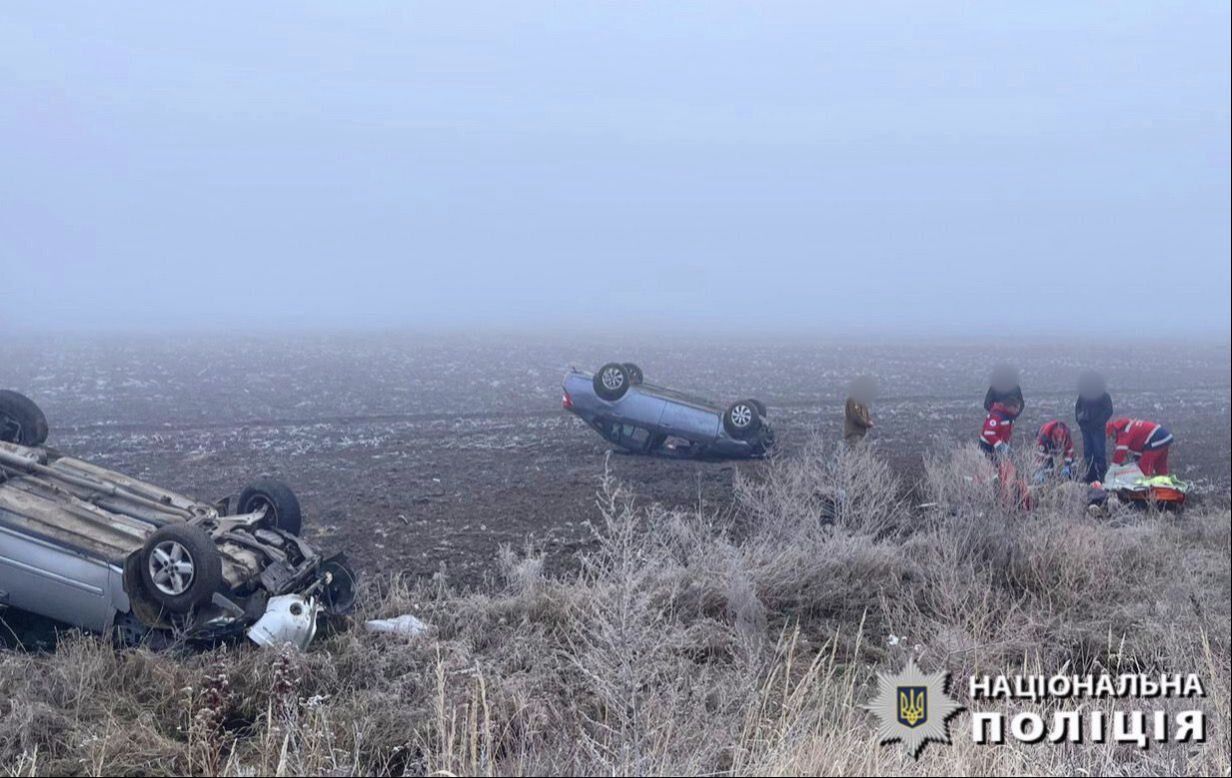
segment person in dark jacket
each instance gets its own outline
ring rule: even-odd
[[[1020,384],[1018,370],[1011,365],[1003,364],[995,366],[990,377],[990,384],[984,399],[984,409],[990,413],[994,404],[1000,403],[1007,408],[1013,408],[1015,420],[1025,407],[1025,403]]]
[[[1102,376],[1093,372],[1088,372],[1080,376],[1078,384],[1078,396],[1075,406],[1075,417],[1082,434],[1083,446],[1083,458],[1086,474],[1085,479],[1088,484],[1103,480],[1108,468],[1105,427],[1114,414],[1112,399],[1106,390],[1106,385]]]

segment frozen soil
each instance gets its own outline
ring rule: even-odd
[[[1229,355],[1227,345],[1135,348],[817,343],[813,342],[654,340],[420,336],[405,334],[324,334],[258,337],[27,337],[0,343],[0,385],[27,393],[42,405],[53,427],[50,443],[65,452],[208,500],[236,491],[257,474],[272,473],[292,484],[305,508],[307,535],[330,550],[345,550],[363,571],[436,575],[467,584],[483,580],[501,545],[543,549],[549,568],[567,568],[576,552],[592,541],[593,502],[609,446],[581,422],[560,410],[560,378],[571,363],[587,370],[614,359],[636,361],[651,380],[728,401],[751,396],[766,401],[785,457],[814,432],[838,439],[845,386],[860,372],[878,376],[882,398],[874,405],[876,445],[908,479],[919,473],[922,454],[944,442],[974,438],[983,419],[980,404],[991,364],[1007,360],[1020,366],[1028,406],[1015,434],[1020,446],[1030,441],[1040,423],[1055,416],[1072,422],[1073,384],[1084,367],[1105,371],[1119,413],[1159,420],[1175,432],[1174,470],[1198,482],[1207,499],[1226,500],[1229,481]],[[707,463],[612,455],[611,472],[640,496],[671,506],[727,506],[736,468],[757,471],[759,462]]]

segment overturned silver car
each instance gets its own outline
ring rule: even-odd
[[[307,646],[315,634],[319,615],[341,615],[350,609],[355,599],[354,575],[342,554],[328,557],[299,537],[301,518],[298,501],[286,485],[266,477],[212,506],[68,456],[44,446],[48,431],[44,415],[29,399],[14,392],[0,391],[0,603],[96,632],[110,633],[119,644],[213,641],[244,634],[259,644]]]
[[[740,400],[725,408],[710,400],[647,382],[636,364],[614,362],[603,365],[594,375],[571,368],[564,378],[562,404],[564,409],[580,417],[608,441],[629,452],[688,458],[711,459],[764,457],[772,448],[776,439],[765,405],[757,399]]]

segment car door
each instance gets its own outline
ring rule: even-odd
[[[89,630],[102,631],[110,621],[113,605],[109,598],[111,570],[105,562],[22,532],[0,522],[0,603],[42,615]]]
[[[669,404],[661,397],[644,391],[634,385],[629,390],[626,395],[612,404],[612,415],[615,419],[648,428],[655,428],[660,424],[660,420],[665,408]]]
[[[721,420],[719,415],[712,410],[699,407],[678,401],[667,400],[661,415],[659,425],[665,431],[702,442],[711,442],[717,437]]]
[[[627,423],[617,424],[618,430],[618,444],[630,451],[642,453],[649,451],[653,436],[651,430],[644,426]]]

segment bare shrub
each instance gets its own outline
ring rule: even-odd
[[[870,446],[832,446],[819,437],[806,445],[799,455],[789,459],[778,459],[763,479],[757,480],[737,476],[735,491],[738,505],[751,516],[758,531],[765,534],[781,533],[790,537],[801,526],[824,520],[850,531],[879,535],[899,529],[909,521],[900,481],[885,461],[877,457]]]
[[[64,636],[55,654],[0,653],[0,774],[619,774],[926,774],[1034,772],[1056,774],[1227,774],[1229,769],[1230,582],[1229,513],[1223,506],[1176,517],[1144,512],[1096,520],[1062,484],[1046,484],[1031,512],[1002,501],[987,459],[971,448],[937,453],[928,461],[916,504],[871,449],[835,450],[816,442],[798,459],[774,462],[763,478],[740,478],[735,506],[721,514],[673,511],[641,502],[610,475],[604,478],[593,518],[597,538],[574,575],[547,577],[537,550],[501,550],[491,585],[464,592],[444,582],[370,581],[361,619],[413,612],[432,626],[417,639],[352,630],[324,637],[303,655],[237,645],[184,655],[116,650],[93,636]],[[963,699],[963,678],[974,673],[1198,672],[1206,685],[1207,745],[1170,744],[1144,751],[1114,744],[976,746],[956,720],[953,746],[930,746],[917,764],[878,744],[863,703],[878,669],[899,667],[909,653],[926,667],[952,671]],[[1005,707],[1052,715],[1058,700]],[[1134,701],[1091,702],[1109,710]]]

